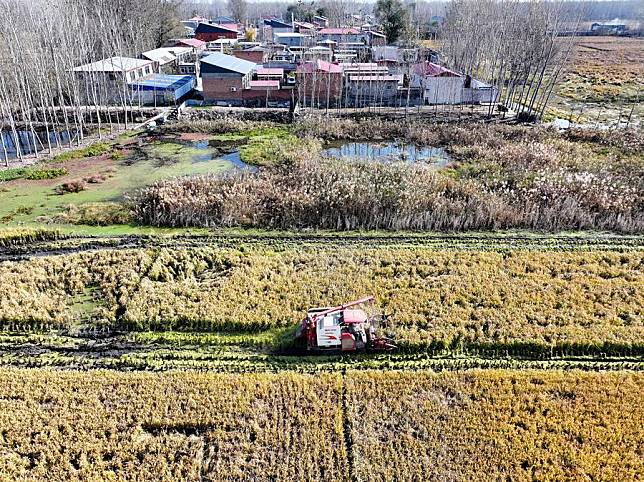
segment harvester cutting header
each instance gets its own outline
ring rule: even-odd
[[[373,296],[368,296],[339,306],[314,308],[308,309],[306,318],[301,322],[296,331],[296,340],[306,342],[307,350],[316,352],[337,351],[347,352],[366,351],[386,351],[397,348],[390,338],[377,335],[378,323],[384,319],[382,315],[369,316],[364,310],[352,307],[375,301]]]

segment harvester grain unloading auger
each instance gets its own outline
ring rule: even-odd
[[[369,296],[334,307],[311,308],[307,311],[307,315],[297,328],[295,338],[306,345],[308,351],[319,352],[330,352],[339,351],[346,352],[369,351],[389,351],[397,348],[392,339],[377,334],[378,322],[385,317],[381,315],[369,316],[364,310],[352,307],[375,301],[373,296]]]

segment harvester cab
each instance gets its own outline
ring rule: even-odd
[[[306,343],[307,350],[317,352],[326,352],[387,351],[396,348],[392,340],[386,337],[377,335],[378,323],[383,317],[379,315],[369,316],[365,310],[354,307],[363,304],[373,302],[374,297],[370,296],[338,306],[332,307],[311,308],[307,311],[307,315],[297,328],[296,339]]]

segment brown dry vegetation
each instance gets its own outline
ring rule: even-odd
[[[641,98],[644,93],[644,41],[636,38],[596,37],[580,39],[574,49],[572,61],[567,73],[557,87],[557,91],[560,95],[581,101],[607,103],[620,99],[624,101],[636,101]]]
[[[347,465],[342,428],[340,396],[341,382],[337,376],[305,376],[292,374],[264,375],[126,374],[116,372],[70,373],[35,371],[1,370],[0,375],[0,473],[3,479],[22,480],[248,480],[263,481],[292,479],[330,481],[346,480]]]
[[[596,480],[617,481],[635,480],[644,470],[641,453],[644,375],[631,372],[610,373],[486,371],[470,371],[458,373],[350,372],[345,375],[239,374],[77,372],[2,369],[0,375],[0,474],[12,480],[298,480],[315,481],[378,480]]]
[[[357,162],[322,159],[294,159],[293,163],[257,172],[164,180],[140,191],[131,199],[134,216],[140,223],[158,226],[245,226],[286,229],[317,228],[346,230],[359,229],[470,230],[520,228],[554,231],[572,229],[598,229],[632,233],[644,231],[644,166],[643,161],[644,137],[641,131],[604,132],[600,131],[574,131],[562,136],[546,129],[503,126],[398,124],[375,120],[358,121],[331,119],[324,122],[304,121],[295,128],[300,135],[318,137],[326,140],[358,137],[369,131],[370,138],[401,138],[420,145],[444,145],[453,156],[453,163],[445,170],[424,164]]]
[[[400,344],[412,349],[490,346],[522,352],[527,345],[542,351],[570,346],[574,352],[606,350],[618,353],[638,352],[644,343],[644,280],[642,276],[644,260],[641,252],[491,251],[464,251],[399,248],[273,249],[243,247],[239,249],[139,250],[105,251],[0,263],[0,326],[11,329],[73,327],[80,321],[75,303],[90,290],[97,304],[88,315],[92,326],[146,330],[257,330],[295,325],[309,307],[341,303],[367,294],[375,294],[378,306],[390,315],[390,329],[396,333]]]

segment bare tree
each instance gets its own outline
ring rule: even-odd
[[[482,79],[498,88],[500,101],[526,119],[537,118],[542,115],[549,99],[552,88],[568,59],[575,37],[558,37],[564,26],[564,22],[570,22],[570,16],[564,13],[562,3],[539,0],[524,2],[520,0],[455,0],[449,5],[441,32],[445,57],[449,66],[470,76]],[[575,20],[579,23],[579,15]]]
[[[246,22],[247,18],[247,4],[246,0],[228,0],[227,3],[228,10],[234,19],[238,22],[242,23]]]

